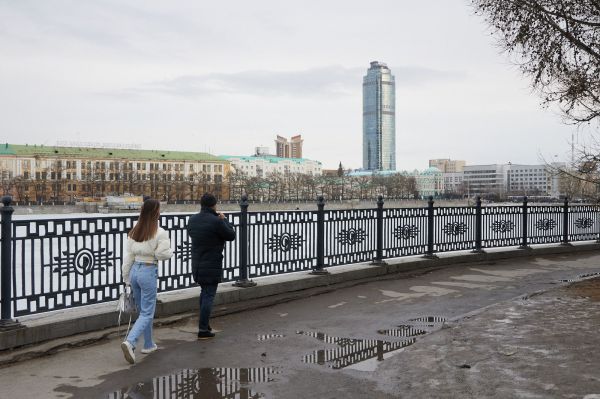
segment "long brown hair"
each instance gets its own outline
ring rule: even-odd
[[[160,213],[160,202],[155,199],[146,199],[143,203],[137,223],[131,230],[128,235],[132,239],[137,242],[147,241],[155,236],[158,228],[158,220]]]

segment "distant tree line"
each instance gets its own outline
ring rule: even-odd
[[[227,183],[231,199],[239,199],[245,192],[250,200],[259,201],[302,201],[313,200],[321,194],[329,200],[374,199],[378,194],[391,199],[406,199],[419,197],[415,178],[398,173],[390,175],[349,176],[347,171],[333,175],[322,175],[271,173],[263,177],[252,177],[240,171],[230,173]]]
[[[4,194],[12,194],[14,201],[26,203],[75,203],[86,197],[96,198],[111,195],[148,195],[170,203],[197,202],[204,192],[213,192],[221,200],[238,200],[245,193],[251,201],[275,202],[280,201],[311,201],[321,194],[329,200],[371,199],[381,195],[390,199],[405,199],[419,197],[415,178],[401,174],[362,176],[349,176],[347,170],[332,176],[323,175],[271,173],[263,177],[252,177],[241,171],[232,171],[224,181],[211,181],[208,175],[201,173],[191,175],[186,178],[170,175],[161,171],[149,175],[147,179],[143,179],[134,171],[127,171],[113,174],[84,172],[81,179],[65,179],[59,169],[53,172],[49,171],[40,173],[37,177],[3,177],[1,182]]]

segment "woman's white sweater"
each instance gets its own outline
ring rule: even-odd
[[[135,261],[139,261],[149,263],[155,262],[158,260],[166,260],[172,257],[173,253],[168,234],[163,228],[158,227],[157,233],[151,239],[142,242],[138,242],[129,237],[127,239],[126,249],[122,267],[122,274],[123,282],[129,283],[129,276],[131,267]]]

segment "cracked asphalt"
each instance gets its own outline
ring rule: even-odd
[[[273,306],[215,318],[211,323],[219,332],[214,340],[196,341],[196,318],[157,328],[155,334],[160,350],[148,355],[137,354],[137,363],[131,367],[123,358],[118,339],[105,340],[92,345],[22,362],[0,369],[0,398],[285,398],[315,397],[322,398],[573,398],[600,399],[600,365],[598,327],[600,323],[600,281],[593,275],[600,272],[600,256],[590,252],[576,255],[560,255],[446,267],[411,277],[376,281]]]

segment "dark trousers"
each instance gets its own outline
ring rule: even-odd
[[[201,292],[199,302],[200,306],[199,327],[199,331],[204,332],[209,330],[209,320],[215,295],[216,293],[218,284],[201,284]]]

